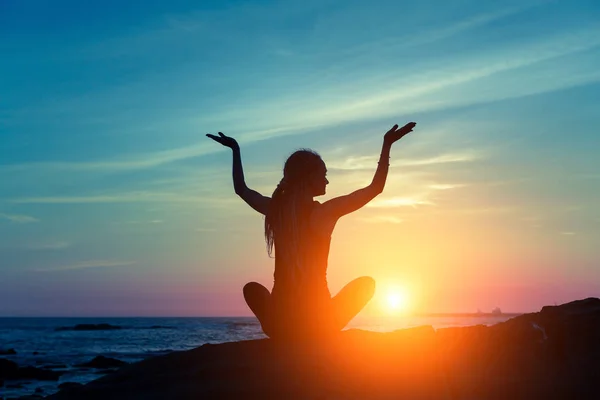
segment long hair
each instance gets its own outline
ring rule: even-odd
[[[294,152],[285,162],[283,173],[283,177],[272,194],[268,212],[265,217],[264,232],[268,255],[272,256],[274,246],[284,241],[288,244],[287,249],[292,252],[294,257],[297,253],[299,227],[302,223],[305,211],[305,205],[300,202],[304,195],[309,189],[308,185],[312,174],[316,172],[323,163],[319,154],[309,149],[301,149]]]

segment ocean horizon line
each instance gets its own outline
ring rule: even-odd
[[[54,316],[38,315],[0,315],[0,319],[165,319],[169,318],[186,319],[196,319],[200,318],[209,319],[231,319],[240,318],[257,319],[252,315],[220,315],[176,316],[164,315],[153,316],[141,315],[121,316],[100,315],[96,316],[82,315],[60,315]],[[442,317],[466,317],[470,318],[483,317],[515,317],[529,312],[504,312],[500,313],[484,312],[433,312],[405,313],[399,312],[398,314],[380,315],[371,315],[357,316],[356,319],[371,318],[392,318],[415,317],[424,317],[429,318]]]

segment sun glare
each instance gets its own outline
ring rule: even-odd
[[[389,290],[386,297],[386,308],[390,311],[402,311],[406,309],[407,305],[407,299],[406,294],[403,290],[396,288]]]

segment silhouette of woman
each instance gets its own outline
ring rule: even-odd
[[[331,235],[339,218],[361,208],[383,191],[388,172],[390,150],[393,143],[412,131],[416,124],[412,122],[399,129],[397,124],[385,133],[379,162],[372,181],[369,185],[350,194],[319,203],[312,198],[325,194],[328,182],[326,165],[315,151],[304,149],[294,152],[285,163],[282,178],[270,199],[251,189],[245,183],[239,144],[235,139],[220,132],[218,136],[207,133],[208,137],[223,145],[232,149],[233,158],[232,173],[235,192],[252,208],[265,216],[264,231],[268,254],[275,250],[274,284],[271,293],[259,283],[251,282],[244,286],[243,293],[247,304],[258,319],[265,333],[272,338],[286,339],[321,336],[342,330],[373,296],[376,282],[370,277],[359,277],[348,284],[332,299],[326,280],[326,274]]]

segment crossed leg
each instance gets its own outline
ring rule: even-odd
[[[243,291],[244,297],[247,304],[259,321],[263,330],[266,335],[271,337],[273,324],[272,305],[271,293],[262,285],[256,282],[249,282],[244,286]]]
[[[332,303],[334,322],[334,331],[340,331],[360,312],[373,296],[375,291],[375,281],[372,277],[363,276],[352,281],[342,288],[338,294],[332,298]]]
[[[328,315],[322,315],[326,321],[320,318],[319,324],[328,331],[327,326],[330,327],[332,332],[340,331],[360,312],[373,296],[375,291],[375,281],[370,277],[365,276],[355,279],[342,288],[338,294],[331,299],[329,311],[332,313]],[[243,289],[244,298],[247,304],[259,321],[264,332],[267,336],[271,337],[279,331],[296,330],[293,326],[285,327],[280,325],[285,324],[285,321],[276,321],[275,309],[271,293],[263,286],[256,282],[250,282],[245,285]],[[288,310],[289,314],[300,310]],[[302,308],[302,305],[298,305],[298,308]],[[277,329],[278,326],[283,329]]]

